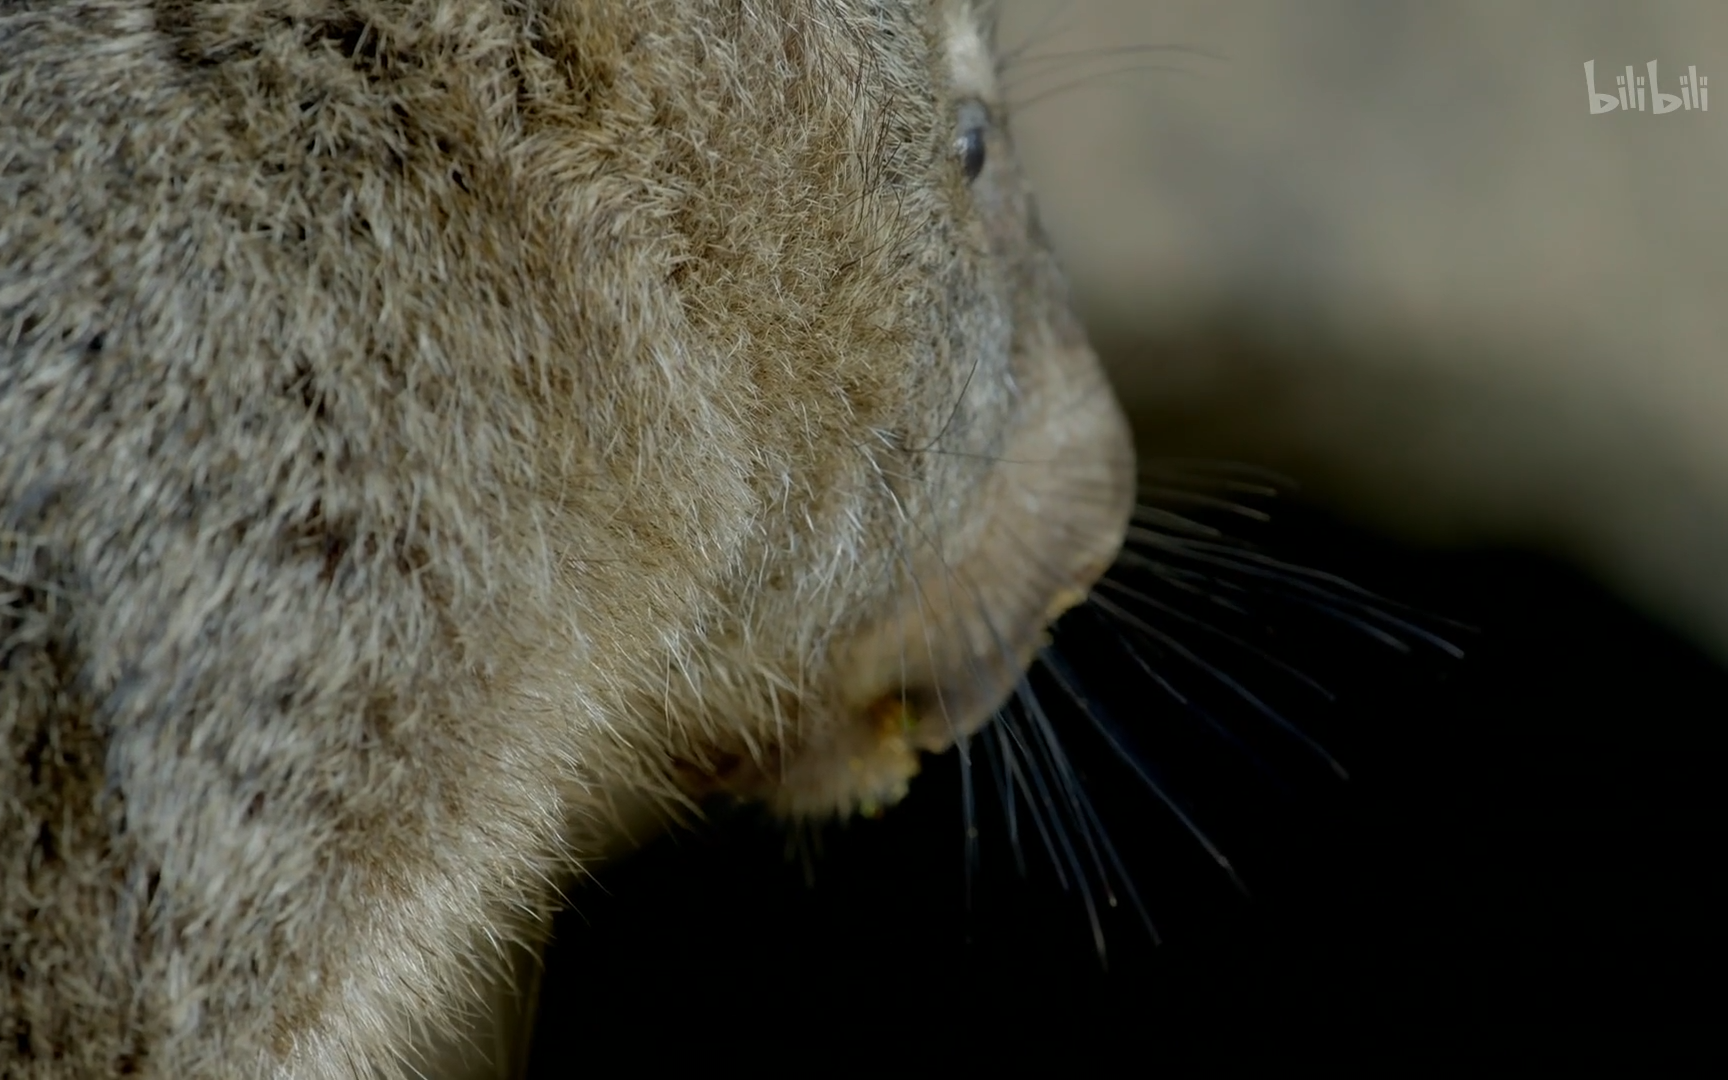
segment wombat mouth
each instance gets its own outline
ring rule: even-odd
[[[984,641],[969,641],[937,660],[931,650],[920,659],[907,650],[883,663],[884,648],[902,649],[908,630],[904,620],[892,620],[868,631],[843,662],[876,673],[874,689],[861,682],[831,716],[796,726],[808,735],[778,744],[705,746],[675,761],[675,776],[686,795],[696,802],[724,795],[743,802],[767,802],[782,814],[797,818],[860,815],[874,818],[905,797],[921,768],[921,755],[943,753],[983,729],[1017,693],[1034,656],[1050,639],[1049,627],[1063,614],[1084,601],[1108,564],[1096,561],[1077,576],[1052,590],[1046,603],[1022,605],[1011,624],[1011,637],[990,627]],[[956,629],[949,637],[966,637]]]

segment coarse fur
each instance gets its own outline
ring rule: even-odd
[[[1134,470],[1124,421],[1074,318],[1007,145],[989,54],[989,13],[963,0],[9,0],[0,7],[0,1002],[0,1072],[9,1077],[355,1077],[397,1072],[477,999],[510,942],[536,943],[560,880],[714,793],[767,801],[790,818],[824,818],[887,805],[930,752],[979,727],[1009,692],[1052,615],[1081,597],[1121,542]],[[983,170],[969,177],[964,117],[985,120]]]

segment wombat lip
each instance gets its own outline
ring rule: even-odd
[[[994,620],[953,627],[948,634],[932,636],[920,620],[893,624],[866,638],[865,648],[854,656],[867,674],[849,710],[863,729],[878,741],[899,740],[921,752],[940,753],[984,727],[1011,700],[1040,648],[1050,643],[1050,627],[1067,612],[1085,603],[1105,566],[1089,567],[1039,601],[1026,604],[1017,613],[998,611]],[[906,640],[925,645],[922,650],[904,646]]]
[[[903,692],[892,692],[877,699],[866,709],[872,726],[880,737],[906,736],[917,727],[919,712],[914,699]]]
[[[940,753],[983,728],[995,715],[1008,705],[1039,647],[1049,642],[1048,631],[1043,625],[1006,649],[991,664],[982,664],[967,677],[954,677],[892,691],[870,707],[871,719],[891,718],[897,733],[920,751]],[[1052,610],[1057,615],[1085,599],[1082,595]]]
[[[1085,602],[1090,594],[1089,588],[1070,587],[1059,592],[1052,600],[1045,612],[1044,621],[1046,626],[1053,624],[1065,613]],[[1102,575],[1102,570],[1085,575],[1088,583]]]

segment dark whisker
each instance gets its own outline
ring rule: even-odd
[[[1121,56],[1171,53],[1195,56],[1225,63],[1228,57],[1195,47],[1177,44],[1143,44],[1123,46],[1104,46],[1088,49],[1067,50],[1055,52],[1026,54],[1014,57],[1001,67],[1005,73],[1011,73],[1023,67],[1038,64],[1061,63]]]
[[[1070,80],[1009,103],[1010,109],[1017,115],[1023,115],[1033,107],[1065,94],[1125,75],[1152,74],[1193,74],[1190,70],[1173,65],[1139,65],[1132,67],[1110,69],[1093,73]]]
[[[1046,36],[1056,21],[1069,11],[1070,3],[1063,3],[1047,15],[1027,36],[1021,44],[1011,49],[999,48],[997,52],[997,70],[1002,71],[1027,55],[1027,51],[1040,41],[1046,40]],[[1053,41],[1061,35],[1050,36],[1048,40]]]

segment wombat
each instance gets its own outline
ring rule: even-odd
[[[464,1011],[512,941],[533,945],[570,874],[714,794],[764,801],[789,818],[827,818],[887,807],[930,753],[981,727],[1013,689],[1050,619],[1083,596],[1119,546],[1133,502],[1134,466],[1126,424],[1075,318],[1004,131],[987,4],[956,0],[9,0],[0,7],[0,979],[0,1074],[22,1077],[352,1077],[389,1074]]]

